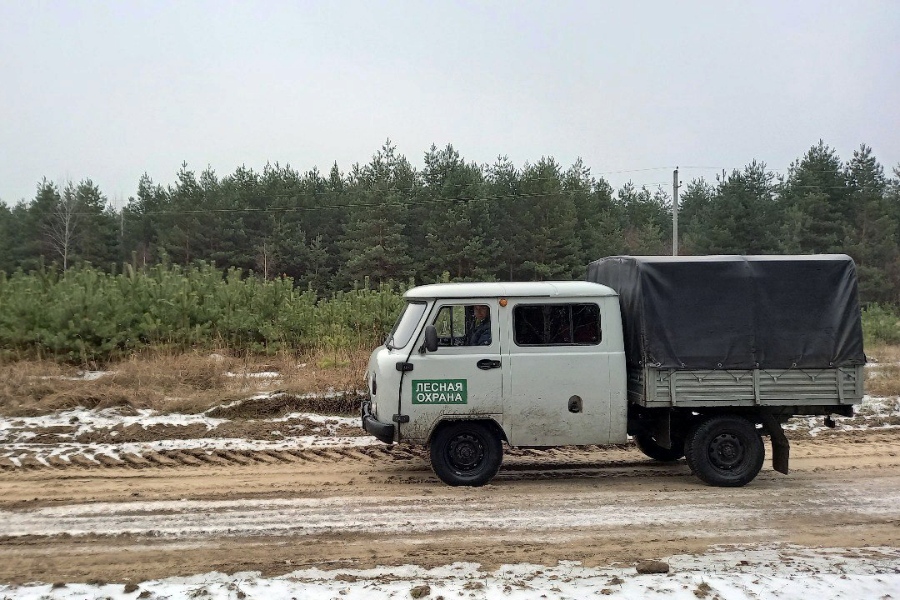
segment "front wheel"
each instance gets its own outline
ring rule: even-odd
[[[745,485],[754,479],[761,469],[764,461],[764,445],[754,425],[746,419],[735,416],[716,416],[702,422],[695,427],[690,434],[685,448],[690,468],[701,480],[710,485],[722,487],[739,487]]]
[[[433,437],[430,446],[431,463],[433,470],[442,481],[453,486],[482,486],[495,476],[502,462],[502,443],[497,434],[489,427],[479,422],[458,421],[441,427]]]

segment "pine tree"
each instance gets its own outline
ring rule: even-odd
[[[771,224],[779,222],[775,197],[775,178],[773,173],[767,171],[764,163],[753,161],[741,171],[734,170],[730,177],[721,181],[713,196],[705,199],[700,217],[703,221],[704,234],[691,237],[693,248],[699,254],[763,254],[775,251],[778,244]]]
[[[162,186],[154,184],[148,174],[144,173],[139,180],[137,193],[135,197],[130,197],[128,202],[122,210],[123,244],[126,257],[129,261],[133,259],[137,263],[133,266],[146,266],[153,263],[158,255],[158,235],[159,223],[164,219],[162,213],[169,208],[169,201],[166,190]]]
[[[519,234],[528,250],[523,256],[521,269],[527,279],[536,280],[571,279],[579,268],[582,256],[580,241],[577,236],[578,224],[575,202],[570,194],[563,193],[560,166],[551,158],[543,158],[534,165],[527,165],[523,171],[520,184],[523,207],[523,219],[518,225]]]
[[[307,202],[303,195],[303,187],[299,173],[289,166],[283,167],[277,164],[266,164],[261,175],[255,179],[252,190],[246,185],[237,185],[235,190],[245,197],[243,203],[252,210],[247,211],[247,219],[242,220],[242,228],[247,245],[243,252],[253,268],[266,279],[279,275],[286,275],[297,280],[303,273],[303,258],[297,248],[302,249],[305,237],[303,231]],[[245,182],[250,180],[245,176],[239,179]]]
[[[197,256],[221,266],[233,266],[245,270],[253,270],[264,275],[267,266],[266,253],[272,244],[270,222],[267,214],[270,198],[262,191],[258,175],[251,169],[241,166],[233,173],[219,180],[209,168],[201,175],[200,182],[205,206],[209,212],[208,218],[198,229],[197,245]]]
[[[346,286],[361,282],[366,278],[375,283],[397,280],[405,281],[411,270],[408,242],[406,230],[408,203],[406,199],[416,186],[416,175],[406,158],[397,154],[389,139],[375,155],[370,163],[364,166],[355,165],[350,176],[351,213],[342,245],[344,264],[341,270],[341,277]]]
[[[877,162],[870,147],[863,145],[854,154],[846,169],[846,175],[855,216],[845,249],[856,261],[859,272],[861,298],[866,301],[895,302],[899,299],[891,284],[891,271],[900,261],[898,249],[898,224],[891,213],[887,190],[888,186],[883,167]]]
[[[0,271],[10,273],[15,269],[16,265],[13,250],[15,222],[12,210],[4,203],[0,200]]]
[[[613,189],[604,179],[594,180],[589,170],[580,158],[563,174],[562,191],[572,199],[575,207],[577,223],[576,230],[571,233],[579,240],[580,246],[579,256],[573,277],[581,279],[584,275],[585,265],[600,258],[619,254],[624,251],[624,237],[621,225],[623,218],[621,207],[614,199]]]
[[[844,168],[837,154],[821,140],[810,149],[802,159],[791,164],[787,179],[783,184],[781,204],[784,212],[784,223],[781,234],[780,251],[788,253],[823,253],[843,251],[848,232],[854,221],[854,212]]]
[[[666,194],[660,190],[652,194],[645,186],[638,190],[630,181],[618,191],[618,201],[622,206],[624,240],[626,253],[636,255],[655,255],[671,253],[671,219]]]
[[[203,190],[194,172],[188,169],[187,164],[183,163],[177,175],[178,181],[167,188],[165,207],[154,220],[157,242],[160,250],[175,263],[188,264],[195,260],[204,259],[205,244],[208,236],[201,234],[201,222],[209,223],[212,215],[209,211]]]
[[[485,261],[479,265],[482,270],[493,273],[497,279],[508,281],[525,278],[521,266],[529,250],[527,246],[528,241],[520,233],[526,218],[527,200],[521,196],[520,174],[507,156],[501,156],[488,168],[484,189],[487,202],[487,220],[492,226],[492,241],[496,243],[497,250],[495,257],[485,257]]]
[[[12,212],[17,219],[21,234],[16,247],[19,251],[19,263],[26,271],[36,269],[43,265],[48,265],[55,262],[60,265],[58,247],[52,240],[51,232],[55,226],[56,220],[55,216],[61,199],[57,186],[44,178],[37,188],[37,192],[34,199],[27,204],[19,203]]]
[[[322,205],[326,208],[319,213],[319,221],[314,232],[316,237],[321,236],[321,247],[325,253],[325,271],[322,277],[328,277],[328,289],[336,290],[338,285],[337,279],[334,275],[342,267],[343,253],[341,245],[350,217],[350,201],[351,197],[347,190],[347,183],[345,177],[335,161],[324,184],[324,195]]]
[[[452,145],[438,151],[434,145],[425,156],[425,169],[422,174],[423,186],[411,222],[424,224],[409,233],[415,247],[420,247],[424,250],[413,257],[415,264],[424,266],[419,279],[435,281],[446,271],[455,279],[480,279],[491,278],[494,265],[490,264],[496,244],[488,210],[488,202],[480,196],[484,176],[475,164],[466,164]]]
[[[120,229],[118,216],[98,187],[89,179],[84,179],[74,189],[77,209],[79,213],[74,238],[74,256],[76,260],[90,263],[101,268],[106,268],[117,263],[121,257],[120,244]]]
[[[689,255],[704,254],[707,243],[707,236],[709,229],[709,218],[707,214],[716,195],[716,189],[702,178],[692,180],[681,194],[679,201],[679,232],[680,240],[679,253]]]

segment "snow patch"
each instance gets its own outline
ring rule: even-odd
[[[67,427],[74,428],[71,433],[59,433],[60,437],[73,437],[103,429],[107,430],[122,426],[139,425],[145,429],[157,425],[184,426],[199,424],[206,426],[207,430],[211,430],[228,420],[211,418],[203,414],[184,414],[174,413],[162,414],[150,409],[141,409],[123,414],[120,408],[111,408],[99,410],[90,410],[83,407],[35,417],[0,417],[0,442],[7,442],[14,432],[23,432],[27,438],[28,430],[32,430],[55,427]]]
[[[225,375],[232,378],[249,378],[272,379],[280,377],[280,373],[276,372],[246,372],[242,373],[226,372]]]
[[[861,404],[854,406],[854,417],[835,417],[835,429],[841,431],[849,431],[899,428],[900,424],[884,423],[885,419],[900,418],[900,397],[881,397],[865,395],[862,400]],[[782,427],[786,430],[807,430],[812,437],[831,428],[824,426],[823,416],[799,416],[792,418]]]
[[[80,371],[74,376],[39,376],[38,379],[50,379],[74,381],[94,381],[108,375],[116,374],[116,371]]]
[[[339,429],[350,427],[357,428],[360,422],[356,417],[327,416],[314,413],[294,412],[278,418],[262,419],[255,421],[276,423],[297,420],[312,422],[326,430],[320,435],[293,435],[273,440],[258,440],[239,438],[204,438],[160,440],[143,442],[103,443],[84,443],[69,441],[98,430],[109,430],[137,425],[145,429],[155,426],[188,426],[200,424],[210,431],[231,420],[201,414],[159,413],[147,408],[123,414],[119,408],[96,410],[80,408],[36,417],[0,417],[0,441],[3,445],[0,457],[7,458],[16,466],[21,466],[24,459],[30,456],[45,466],[49,458],[57,458],[69,463],[76,455],[96,464],[98,455],[120,460],[125,455],[143,456],[149,453],[184,450],[204,450],[208,453],[225,450],[250,451],[277,451],[316,448],[345,448],[379,444],[374,438],[367,436],[338,436]],[[62,429],[54,432],[54,436],[61,441],[50,444],[33,442],[39,431],[52,428]],[[300,433],[306,428],[301,424],[291,428]],[[233,406],[243,400],[222,406]]]
[[[257,572],[241,572],[229,575],[217,572],[140,582],[138,589],[125,594],[123,584],[69,584],[59,588],[46,584],[0,587],[1,594],[13,600],[73,600],[85,598],[107,597],[113,600],[129,600],[142,593],[159,598],[247,598],[324,600],[338,597],[353,600],[413,598],[412,589],[429,586],[427,598],[471,598],[524,600],[538,597],[550,600],[609,596],[626,600],[653,597],[689,600],[700,598],[805,600],[809,598],[872,598],[895,597],[900,587],[900,575],[897,571],[900,553],[896,548],[832,548],[818,549],[776,545],[720,547],[702,555],[676,555],[666,559],[672,568],[671,574],[637,575],[632,566],[589,568],[576,561],[562,561],[552,567],[530,564],[505,565],[493,571],[482,570],[478,563],[459,562],[429,569],[413,565],[367,569],[302,569],[277,577],[264,578]]]

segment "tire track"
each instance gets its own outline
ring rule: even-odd
[[[102,453],[74,453],[66,455],[54,455],[41,459],[41,454],[24,452],[14,456],[0,458],[0,470],[7,471],[45,469],[65,469],[82,468],[95,469],[129,467],[139,469],[154,468],[226,466],[239,466],[275,464],[320,463],[325,464],[346,461],[369,463],[384,461],[406,461],[427,460],[427,452],[416,448],[403,448],[391,446],[373,447],[331,448],[319,448],[288,450],[213,450],[195,449],[150,451],[139,454],[130,452],[113,455]]]
[[[429,453],[426,447],[398,445],[371,445],[285,449],[208,449],[200,448],[138,451],[124,449],[116,453],[115,448],[92,452],[88,449],[66,453],[51,444],[34,451],[23,450],[0,457],[0,471],[32,471],[46,469],[166,468],[199,468],[285,464],[310,465],[342,463],[364,465],[381,464],[414,470],[417,463],[429,463]],[[683,461],[668,466],[653,462],[643,456],[630,444],[605,447],[505,448],[503,465],[499,477],[507,479],[528,478],[572,478],[601,476],[604,472],[633,470],[646,475],[674,476],[684,474]],[[890,463],[900,462],[896,457],[900,450],[900,429],[838,433],[792,441],[794,462],[806,460],[839,462],[844,459],[869,455],[881,458]],[[891,451],[885,456],[877,450],[878,444],[889,446]]]

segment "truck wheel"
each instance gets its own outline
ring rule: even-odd
[[[744,418],[733,416],[716,416],[702,422],[694,428],[687,442],[688,463],[695,475],[707,484],[722,487],[740,487],[753,480],[761,469],[764,459],[764,445],[753,424]]]
[[[433,470],[442,481],[453,486],[482,486],[495,476],[501,464],[503,452],[501,440],[494,431],[483,423],[466,421],[457,421],[442,427],[434,435],[430,444],[430,455]]]
[[[696,473],[696,469],[693,462],[693,458],[694,454],[692,449],[693,447],[693,441],[699,426],[703,422],[697,423],[690,427],[686,436],[684,448],[686,462],[692,473]]]
[[[684,441],[674,436],[672,438],[672,448],[666,448],[658,444],[653,437],[647,434],[638,434],[633,437],[639,450],[647,456],[658,461],[665,462],[671,462],[676,461],[685,455],[684,450]]]

